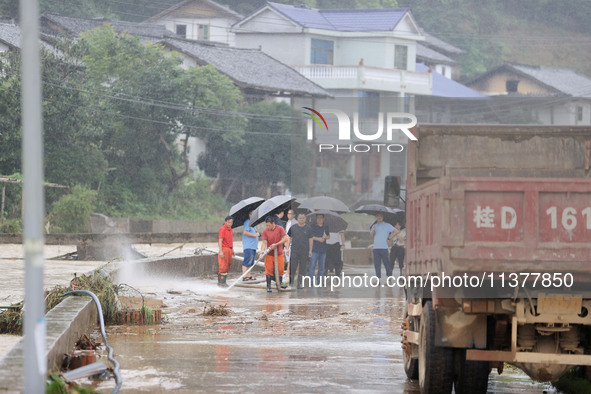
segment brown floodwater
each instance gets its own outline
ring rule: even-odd
[[[172,391],[181,393],[198,392],[294,392],[298,393],[353,392],[419,393],[418,383],[407,379],[403,369],[400,328],[404,302],[399,293],[390,289],[366,290],[357,294],[333,292],[323,289],[308,289],[292,292],[267,294],[262,286],[256,289],[234,288],[230,291],[220,290],[213,280],[197,279],[156,280],[144,278],[133,285],[150,296],[160,299],[165,303],[166,323],[158,326],[131,327],[123,326],[109,327],[109,340],[122,369],[123,393]],[[557,393],[550,384],[533,381],[520,371],[508,369],[500,376],[494,370],[489,381],[489,393]],[[212,305],[225,305],[230,312],[228,316],[203,316],[203,310]],[[110,392],[114,382],[108,381],[97,386],[101,392]]]

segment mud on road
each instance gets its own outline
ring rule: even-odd
[[[167,281],[159,280],[136,285],[146,296],[162,300],[167,323],[159,326],[109,326],[109,340],[121,365],[125,392],[162,392],[170,390],[181,393],[198,392],[253,392],[257,391],[292,392],[362,392],[419,393],[418,383],[407,379],[403,369],[400,329],[404,301],[400,294],[391,289],[368,289],[354,297],[324,289],[306,289],[295,292],[267,294],[263,288],[253,289],[235,288],[229,291],[218,289],[213,278]],[[528,393],[557,392],[548,384],[533,382],[519,371],[507,370],[500,377],[493,371],[489,385],[489,392],[508,393]],[[226,316],[204,316],[203,312],[210,306],[224,306],[231,313]],[[106,382],[99,386],[100,392],[109,392],[113,382]]]

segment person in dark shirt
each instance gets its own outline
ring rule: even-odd
[[[329,231],[328,227],[324,225],[324,215],[320,214],[316,214],[316,223],[311,226],[312,237],[313,243],[310,255],[310,262],[309,275],[311,278],[315,278],[321,283],[325,272],[326,250],[326,241],[329,237]],[[316,267],[318,264],[318,273],[316,276]]]
[[[297,224],[290,226],[288,233],[288,235],[291,239],[291,249],[286,251],[286,252],[291,254],[289,271],[290,277],[290,282],[293,286],[297,273],[297,288],[302,289],[302,276],[308,272],[310,253],[313,245],[311,227],[306,224],[306,215],[302,212],[297,213]]]

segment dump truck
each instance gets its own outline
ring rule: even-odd
[[[555,381],[573,366],[591,366],[591,126],[437,125],[424,123],[413,130],[419,141],[409,141],[407,156],[406,243],[406,262],[404,271],[406,302],[402,342],[405,372],[410,379],[418,379],[422,393],[486,393],[489,373],[495,367],[501,374],[505,362],[514,365],[536,380]]]

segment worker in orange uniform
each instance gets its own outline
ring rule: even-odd
[[[275,275],[274,267],[275,261],[275,255],[274,250],[277,249],[278,279],[280,286],[282,286],[281,280],[284,270],[284,261],[283,246],[289,239],[283,227],[276,224],[273,217],[270,216],[265,219],[265,225],[266,227],[262,234],[262,239],[261,254],[268,246],[273,250],[268,254],[264,258],[267,288],[267,292],[271,292],[271,281]]]
[[[232,258],[234,254],[233,247],[233,234],[232,230],[233,218],[230,216],[226,216],[224,223],[221,227],[218,234],[218,249],[219,247],[218,258],[219,267],[218,276],[218,286],[223,287],[227,287],[227,275],[230,269]]]

